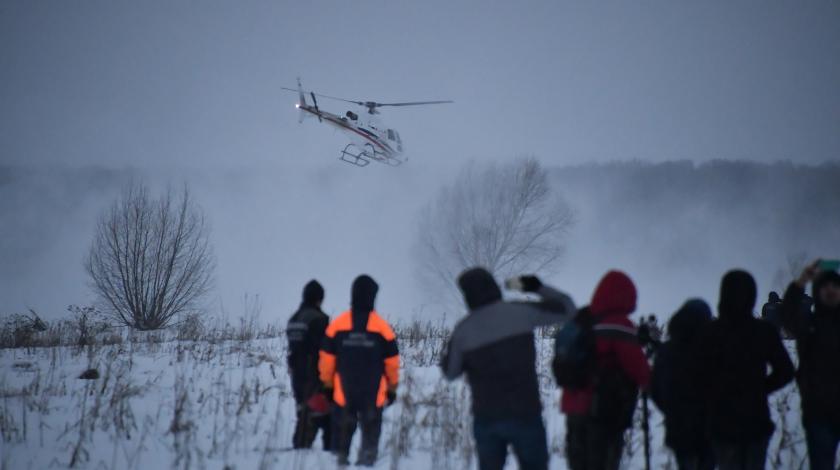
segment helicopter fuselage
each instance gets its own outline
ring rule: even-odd
[[[308,102],[299,77],[296,88],[281,87],[282,90],[297,92],[299,100],[296,106],[300,113],[300,122],[308,115],[314,116],[321,122],[325,122],[344,132],[351,138],[351,142],[341,152],[340,160],[359,166],[367,166],[372,160],[392,166],[397,166],[405,162],[402,142],[398,132],[394,129],[382,126],[375,116],[380,113],[376,110],[381,107],[399,107],[451,103],[453,101],[423,101],[383,103],[372,101],[349,100],[332,96],[308,92],[312,104]],[[365,108],[369,117],[365,120],[360,119],[359,115],[349,110],[342,116],[321,110],[318,105],[318,96],[328,99],[350,103]]]
[[[393,160],[401,162],[399,158],[402,153],[402,143],[398,133],[392,129],[380,129],[373,124],[361,122],[360,117],[349,110],[346,116],[340,116],[321,109],[315,106],[304,103],[297,103],[297,108],[303,112],[307,113],[332,126],[347,133],[364,156],[377,160]]]

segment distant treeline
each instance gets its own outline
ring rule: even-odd
[[[703,266],[709,258],[766,259],[765,269],[782,266],[789,255],[796,254],[840,257],[840,163],[829,163],[816,166],[797,165],[789,162],[765,163],[721,160],[698,164],[685,161],[656,163],[636,162],[593,164],[552,169],[552,178],[561,192],[581,214],[585,229],[600,243],[630,245],[661,263]]]

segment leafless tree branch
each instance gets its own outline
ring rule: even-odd
[[[169,188],[159,200],[152,200],[145,185],[131,184],[98,222],[93,242],[85,264],[93,289],[100,299],[104,310],[126,325],[143,330],[159,329],[168,325],[176,315],[195,312],[198,303],[211,287],[215,260],[209,241],[209,229],[201,210],[192,200],[187,186],[178,196]]]
[[[535,158],[523,158],[504,165],[470,163],[461,171],[452,185],[444,187],[436,199],[421,212],[416,250],[422,279],[431,292],[445,295],[444,305],[459,299],[454,281],[459,272],[471,266],[484,266],[500,278],[522,273],[551,271],[562,258],[565,236],[575,221],[574,213],[560,196],[551,191],[546,172]]]

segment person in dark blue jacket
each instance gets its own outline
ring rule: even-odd
[[[705,403],[706,423],[719,470],[757,470],[765,468],[768,445],[775,428],[768,405],[768,396],[791,382],[794,376],[794,367],[777,328],[771,324],[754,316],[757,288],[754,278],[744,270],[732,270],[722,278],[718,308],[719,316],[702,329],[700,339],[702,346],[699,356],[699,379]]]
[[[711,445],[706,435],[706,426],[704,410],[704,402],[698,377],[698,354],[702,346],[698,340],[699,332],[713,320],[711,309],[705,301],[691,298],[672,317],[668,325],[668,340],[660,346],[657,352],[653,369],[651,392],[653,401],[665,416],[665,444],[674,452],[679,470],[711,470],[715,468],[715,461]]]
[[[291,377],[292,390],[296,404],[297,420],[293,437],[293,448],[311,448],[319,429],[322,431],[322,445],[324,450],[331,450],[331,433],[330,418],[326,411],[310,405],[318,401],[325,402],[327,398],[322,396],[318,372],[319,350],[330,318],[320,309],[324,296],[324,288],[314,279],[304,286],[302,303],[294,315],[289,319],[286,330],[288,345],[287,361]]]
[[[801,397],[802,417],[809,456],[810,468],[814,470],[835,470],[837,450],[840,445],[840,273],[833,271],[821,271],[817,262],[805,269],[801,276],[787,288],[783,302],[782,317],[785,327],[795,339],[799,360],[797,380]],[[807,302],[805,291],[808,283],[813,283],[814,313],[801,308]]]

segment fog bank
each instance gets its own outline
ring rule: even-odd
[[[370,273],[381,285],[378,308],[392,318],[437,318],[444,313],[435,307],[435,293],[422,291],[416,279],[416,261],[412,257],[417,212],[447,180],[440,173],[412,164],[396,169],[374,166],[361,170],[331,163],[293,172],[277,169],[205,170],[187,169],[176,171],[90,168],[38,169],[19,166],[0,167],[0,313],[22,312],[31,307],[48,319],[63,316],[67,305],[93,302],[83,265],[97,218],[131,178],[147,181],[155,190],[187,181],[212,226],[211,239],[218,258],[215,289],[205,304],[209,314],[236,318],[243,312],[243,295],[260,296],[263,321],[285,320],[299,301],[301,286],[311,278],[317,278],[327,287],[326,310],[334,315],[347,307],[351,280],[360,273]],[[727,268],[743,267],[755,273],[762,295],[766,295],[789,254],[804,253],[840,258],[840,167],[836,165],[808,166],[740,162],[668,163],[620,163],[549,168],[553,187],[562,193],[577,212],[578,222],[570,233],[566,259],[549,281],[571,291],[578,304],[587,302],[595,283],[605,270],[616,267],[627,271],[640,286],[640,312],[670,313],[688,296],[701,296],[715,304],[719,279]],[[447,312],[450,320],[463,312]]]

